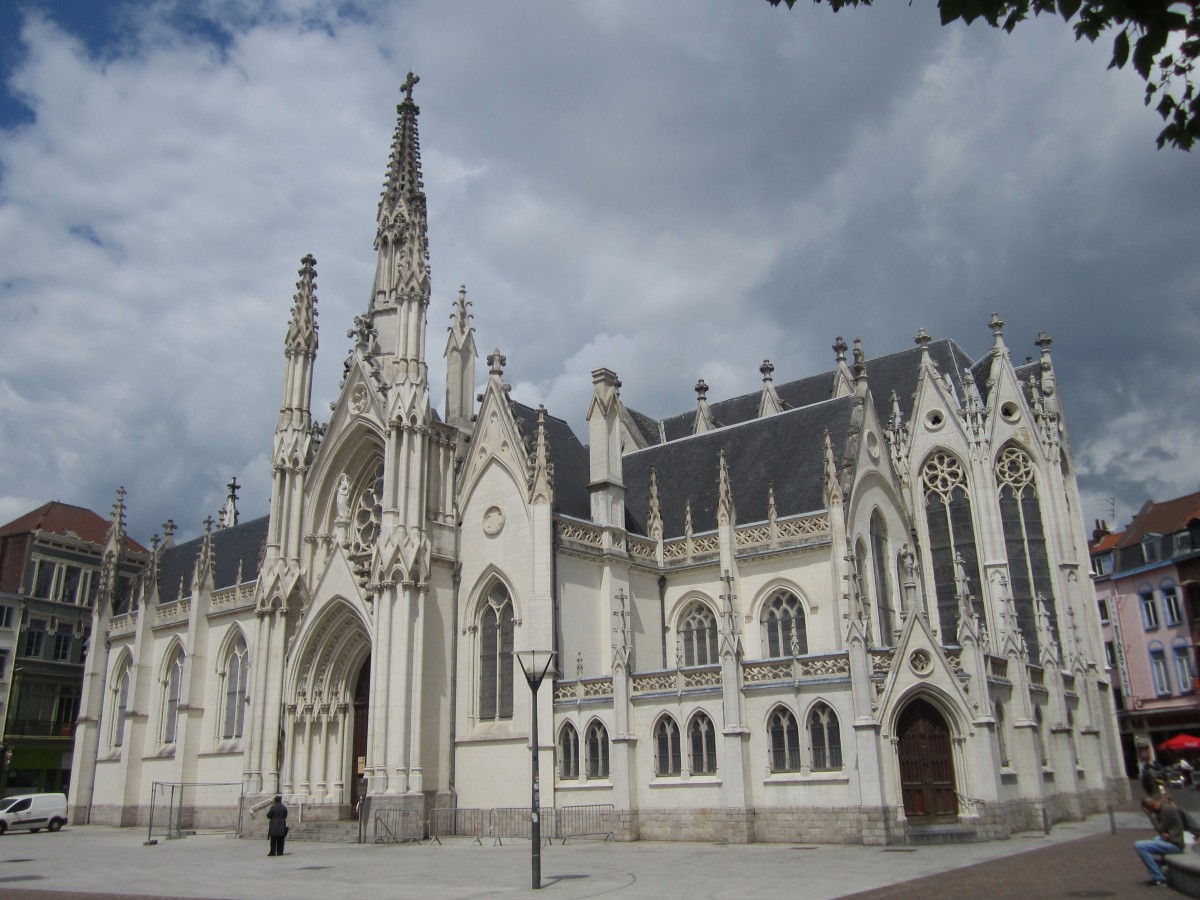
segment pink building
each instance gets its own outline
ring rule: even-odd
[[[1148,500],[1122,533],[1110,533],[1104,523],[1098,523],[1089,552],[1109,665],[1113,672],[1122,744],[1129,774],[1136,774],[1138,761],[1157,758],[1157,745],[1182,731],[1200,735],[1200,697],[1197,693],[1196,651],[1200,608],[1200,492],[1159,503]]]

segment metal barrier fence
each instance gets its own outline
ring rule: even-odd
[[[155,844],[158,838],[177,839],[200,830],[240,832],[243,788],[242,783],[174,783],[152,782],[147,844]]]
[[[424,838],[424,829],[425,823],[419,811],[392,808],[376,811],[374,815],[374,840],[376,844],[391,843],[420,843]]]
[[[531,808],[527,807],[495,808],[490,810],[488,835],[494,839],[494,845],[502,845],[502,838],[532,838]],[[542,807],[540,811],[542,836],[548,844],[555,833],[556,812],[553,807]]]
[[[432,841],[441,844],[440,837],[471,837],[475,843],[482,843],[481,839],[488,827],[489,821],[489,811],[481,809],[437,808],[431,810],[429,821],[429,836]]]
[[[565,843],[568,838],[589,836],[594,837],[603,836],[605,841],[611,840],[615,841],[615,807],[611,804],[594,804],[561,807],[557,810],[555,835]]]

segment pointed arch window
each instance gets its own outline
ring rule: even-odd
[[[776,593],[764,607],[761,619],[767,658],[777,658],[808,654],[806,622],[803,608],[799,599],[789,591],[783,590]]]
[[[498,583],[491,589],[481,614],[479,627],[480,663],[480,690],[479,717],[481,721],[511,719],[513,714],[513,647],[514,619],[513,606],[506,587]]]
[[[768,722],[768,731],[770,742],[770,771],[775,772],[794,772],[801,770],[801,757],[798,724],[796,718],[791,711],[783,707],[779,707],[770,716]]]
[[[350,552],[352,556],[367,554],[372,552],[380,532],[382,519],[382,504],[384,485],[384,463],[380,459],[357,488],[351,522],[352,531]]]
[[[1043,597],[1049,618],[1051,638],[1057,643],[1059,639],[1053,588],[1033,460],[1019,447],[1008,445],[1002,449],[996,460],[995,472],[999,490],[999,504],[1009,570],[1010,588],[1020,630],[1033,659],[1037,659],[1040,646],[1037,632],[1036,597]]]
[[[921,477],[939,623],[944,642],[956,640],[959,616],[955,564],[956,555],[961,554],[975,613],[984,621],[979,564],[974,531],[972,504],[968,489],[968,481],[960,460],[947,452],[935,452],[922,467]]]
[[[673,718],[668,715],[663,715],[656,724],[654,730],[654,748],[655,752],[654,767],[656,776],[679,776],[682,766],[679,729]]]
[[[248,652],[245,640],[240,634],[227,656],[224,674],[224,707],[222,737],[226,739],[240,738],[243,734],[249,670],[248,661]]]
[[[607,731],[604,725],[598,721],[593,721],[586,730],[586,756],[587,774],[589,778],[598,779],[606,779],[610,776],[609,742]]]
[[[808,722],[811,756],[811,768],[815,771],[839,770],[843,767],[839,725],[836,713],[826,703],[817,703],[810,712]]]
[[[717,768],[715,730],[711,719],[704,712],[698,712],[691,719],[688,726],[689,760],[689,771],[693,774],[716,774]]]
[[[176,649],[167,669],[163,687],[163,718],[162,737],[163,743],[175,743],[177,736],[178,714],[183,682],[184,654],[181,649]]]
[[[690,667],[714,664],[718,661],[716,619],[711,609],[702,601],[695,601],[688,609],[680,623],[679,631],[680,653],[683,666]]]
[[[1006,768],[1011,765],[1008,750],[1007,728],[1005,720],[1003,705],[1000,701],[995,704],[995,726],[1001,766]]]
[[[120,667],[112,688],[111,708],[110,745],[114,748],[122,748],[124,739],[126,716],[128,709],[131,679],[131,664],[127,659]]]
[[[872,513],[869,529],[875,585],[875,592],[879,621],[879,637],[881,646],[891,646],[894,642],[894,633],[896,626],[895,606],[889,581],[888,564],[887,529],[879,510],[875,509]]]
[[[560,778],[564,780],[577,779],[579,775],[579,747],[578,734],[572,723],[568,722],[561,729],[558,743],[559,749],[559,770]]]

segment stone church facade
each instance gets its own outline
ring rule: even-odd
[[[658,421],[624,405],[616,373],[596,368],[585,447],[562,419],[511,399],[499,350],[489,355],[483,391],[476,397],[478,353],[465,289],[456,297],[446,348],[447,398],[440,416],[430,400],[426,335],[431,283],[412,76],[399,112],[378,218],[376,276],[329,422],[317,423],[309,406],[317,343],[315,259],[303,258],[284,346],[283,400],[274,438],[270,516],[238,523],[235,484],[219,521],[194,542],[159,544],[129,604],[97,603],[87,667],[70,799],[76,822],[144,824],[152,782],[241,783],[250,803],[280,791],[309,818],[349,818],[355,810],[522,807],[529,802],[530,698],[514,653],[554,649],[558,662],[538,695],[543,806],[612,804],[622,839],[902,843],[924,830],[956,826],[989,839],[1098,811],[1126,790],[1070,446],[1059,404],[1048,336],[1038,335],[1039,357],[1015,366],[995,314],[991,351],[974,361],[955,342],[919,333],[912,348],[873,359],[838,338],[830,372],[778,385],[765,361],[760,392],[715,402],[701,380],[694,409]],[[113,563],[119,562],[119,517],[114,519]]]

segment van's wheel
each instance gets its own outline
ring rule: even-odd
[[[48,825],[48,830],[51,832],[58,832],[61,828],[63,824],[63,821],[59,819],[52,819]]]
[[[29,833],[38,833],[41,829],[39,828],[31,828]]]

